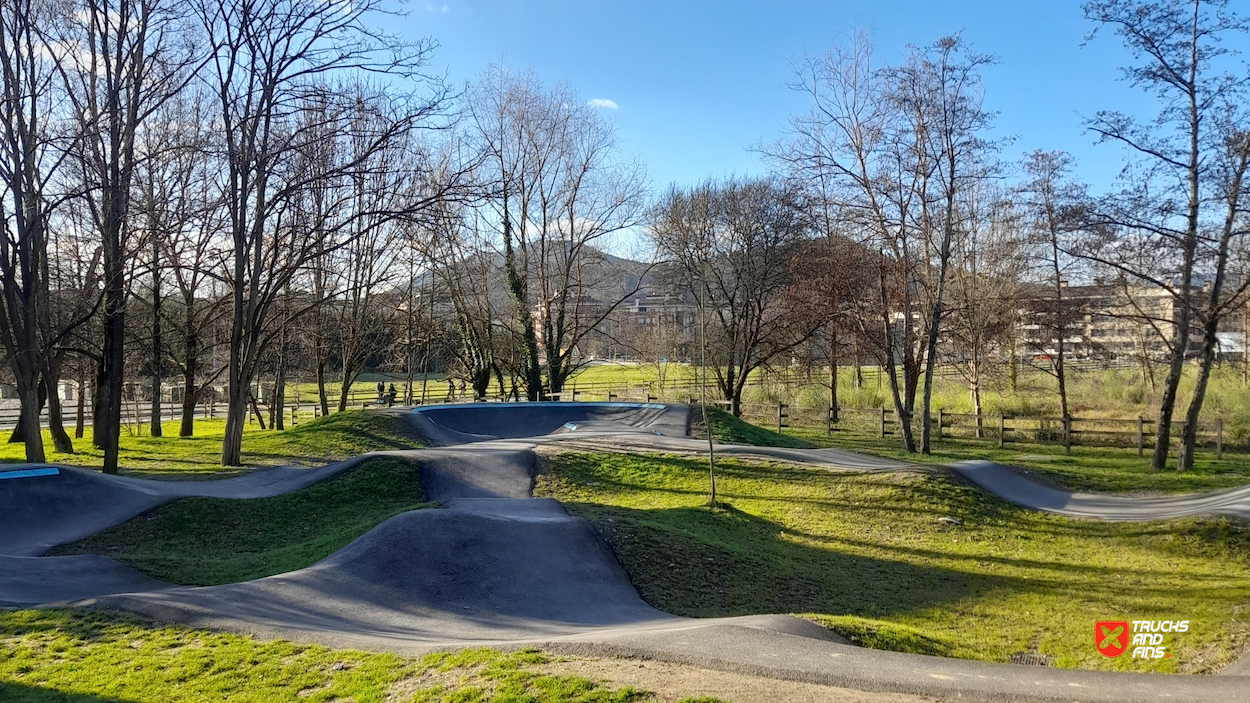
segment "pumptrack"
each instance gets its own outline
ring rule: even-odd
[[[532,498],[536,445],[554,443],[572,448],[678,452],[699,452],[707,444],[688,436],[689,412],[685,406],[619,403],[524,403],[426,406],[405,415],[437,448],[366,455],[316,469],[269,469],[219,481],[175,482],[135,479],[58,466],[20,467],[0,472],[0,604],[17,607],[58,603],[123,609],[165,621],[339,646],[412,653],[461,646],[540,646],[557,652],[640,657],[849,688],[965,699],[1049,701],[1246,700],[1250,678],[1093,672],[957,660],[859,648],[808,621],[780,615],[706,619],[679,618],[656,610],[641,599],[618,563],[587,522],[569,515],[557,501]],[[400,456],[418,461],[425,496],[445,506],[396,515],[317,564],[292,572],[242,583],[208,587],[180,587],[153,580],[116,561],[100,556],[40,557],[49,547],[87,536],[184,495],[251,499],[290,492],[346,471],[369,456]],[[1027,507],[1083,517],[1138,521],[1211,512],[1250,518],[1250,489],[1151,500],[1057,492],[990,463],[967,463],[952,468],[989,491]],[[832,449],[798,450],[724,445],[720,453],[797,462],[830,470],[897,470],[908,465]]]

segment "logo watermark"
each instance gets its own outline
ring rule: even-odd
[[[1095,648],[1103,655],[1109,657],[1119,657],[1129,650],[1131,659],[1157,659],[1167,657],[1167,637],[1174,634],[1188,632],[1190,620],[1134,620],[1132,621],[1096,621],[1095,626]]]

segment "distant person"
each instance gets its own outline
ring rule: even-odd
[[[377,396],[377,400],[378,404],[384,403],[385,387],[384,382],[378,381],[376,388]]]
[[[387,391],[387,406],[390,407],[394,405],[397,397],[398,392],[397,389],[393,383],[391,383]]]
[[[453,379],[449,378],[448,377],[447,382],[448,386],[447,395],[447,400],[454,400],[455,396],[455,387]]]
[[[458,389],[460,398],[464,398],[466,391],[466,382],[462,379],[459,381],[459,385]]]

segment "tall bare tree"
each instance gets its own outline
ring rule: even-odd
[[[327,253],[316,233],[284,221],[296,197],[314,178],[349,178],[366,167],[370,159],[437,109],[443,94],[407,101],[393,94],[385,99],[376,91],[369,96],[390,119],[370,127],[352,156],[335,165],[333,173],[310,174],[297,168],[299,153],[325,137],[322,120],[305,109],[311,104],[337,105],[345,99],[355,102],[362,93],[354,86],[336,85],[346,77],[372,73],[389,76],[394,80],[416,79],[432,45],[404,43],[376,29],[375,19],[384,12],[381,3],[374,0],[196,0],[192,3],[212,53],[205,77],[217,100],[217,125],[225,162],[223,197],[231,243],[227,277],[234,295],[229,345],[227,422],[221,457],[222,465],[238,465],[241,460],[242,431],[250,399],[250,387],[259,372],[264,349],[275,332],[269,325],[277,296],[313,256]],[[330,110],[327,119],[335,119],[341,110]]]
[[[93,430],[94,439],[104,452],[103,470],[108,474],[117,472],[125,351],[125,314],[128,285],[127,270],[133,180],[141,154],[136,151],[136,137],[147,117],[178,92],[188,77],[183,69],[192,62],[190,37],[184,32],[174,5],[166,0],[76,0],[66,4],[66,15],[58,41],[58,63],[80,132],[75,151],[81,169],[82,192],[101,240],[103,256],[103,336],[99,396]]]
[[[1055,376],[1061,416],[1070,419],[1066,366],[1068,353],[1067,340],[1076,330],[1079,301],[1070,299],[1067,294],[1068,285],[1078,270],[1080,259],[1069,254],[1070,240],[1077,235],[1081,217],[1081,208],[1087,199],[1086,188],[1072,179],[1073,158],[1065,152],[1036,150],[1024,158],[1022,168],[1026,181],[1020,185],[1019,192],[1024,202],[1026,222],[1044,269],[1038,272],[1045,292],[1035,301],[1042,318],[1033,322],[1046,333],[1039,336],[1040,348],[1034,350],[1046,360],[1046,371]]]
[[[660,252],[676,266],[670,274],[671,284],[691,299],[700,300],[710,323],[707,342],[719,391],[734,415],[740,414],[743,391],[752,372],[810,339],[824,321],[790,305],[792,287],[800,284],[793,262],[812,231],[796,187],[769,180],[751,181],[709,182],[688,191],[671,189],[653,209],[649,232]]]
[[[50,182],[63,159],[64,145],[56,143],[63,130],[60,97],[54,65],[45,59],[48,49],[42,33],[58,20],[56,4],[45,0],[19,0],[6,4],[0,16],[0,122],[0,179],[3,189],[0,200],[0,224],[4,229],[0,244],[0,339],[14,376],[21,405],[20,424],[27,428],[24,437],[27,461],[44,461],[44,449],[39,428],[41,368],[47,357],[42,331],[48,296],[48,223],[58,199],[51,193]]]
[[[1220,245],[1204,246],[1203,239],[1220,242],[1229,201],[1223,196],[1235,194],[1233,212],[1241,196],[1235,188],[1236,134],[1245,130],[1241,109],[1229,109],[1243,103],[1248,76],[1226,63],[1230,49],[1222,42],[1227,36],[1247,32],[1247,20],[1229,9],[1228,0],[1094,0],[1083,5],[1086,17],[1100,28],[1112,29],[1136,61],[1122,70],[1128,83],[1155,96],[1161,105],[1158,115],[1147,122],[1117,111],[1099,111],[1087,124],[1102,140],[1124,146],[1131,155],[1131,168],[1126,169],[1122,189],[1099,203],[1091,218],[1109,233],[1085,252],[1086,256],[1144,284],[1168,290],[1174,301],[1174,320],[1168,352],[1169,367],[1160,398],[1152,468],[1164,469],[1170,449],[1174,410],[1199,306],[1194,293],[1200,270],[1220,270]],[[1192,460],[1192,446],[1182,447],[1183,466]]]

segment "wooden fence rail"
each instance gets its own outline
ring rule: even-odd
[[[1034,415],[950,413],[938,408],[931,419],[931,437],[936,440],[957,439],[988,442],[1003,447],[1013,442],[1059,445],[1070,451],[1071,446],[1111,446],[1136,448],[1140,456],[1147,449],[1153,449],[1156,435],[1156,420],[1144,417],[1100,418]],[[743,403],[741,407],[743,418],[767,426],[781,426],[775,421],[784,413],[787,428],[824,430],[829,434],[841,431],[871,432],[881,437],[899,435],[899,427],[893,408],[857,408],[839,407],[836,412],[797,408],[784,404]],[[1225,449],[1223,417],[1199,426],[1199,446],[1214,450],[1219,458]],[[1178,437],[1183,423],[1176,421],[1173,426],[1173,436]],[[918,438],[920,419],[917,415],[913,420],[913,430]]]

